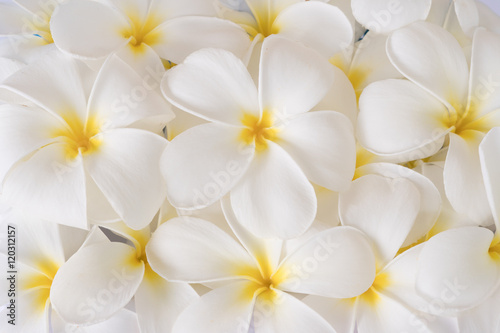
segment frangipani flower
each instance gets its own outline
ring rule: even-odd
[[[64,332],[85,333],[115,332],[127,323],[127,333],[138,333],[137,315],[125,309],[109,320],[96,325],[88,326],[83,330],[62,320],[53,308],[49,297],[54,278],[67,259],[80,247],[88,246],[92,243],[106,238],[99,229],[94,229],[89,233],[79,229],[69,228],[28,216],[14,209],[2,210],[0,217],[2,231],[7,230],[7,223],[15,227],[16,253],[14,268],[10,267],[6,271],[18,271],[13,280],[2,279],[2,290],[15,289],[15,326],[9,324],[7,320],[0,321],[0,331],[9,332],[24,333],[42,332],[47,333],[60,333]],[[10,311],[7,307],[10,303],[4,305],[3,301],[5,294],[2,298],[0,315],[5,319]],[[0,256],[2,264],[7,262],[7,258],[4,254],[8,247],[4,247]],[[3,288],[5,282],[9,283],[9,288]],[[13,289],[10,285],[11,281],[17,285]],[[2,244],[7,244],[6,239],[2,239]]]
[[[371,281],[372,285],[368,290],[354,298],[348,299],[338,299],[313,296],[307,296],[303,301],[329,321],[338,332],[353,332],[356,326],[359,333],[370,332],[432,332],[443,323],[434,318],[430,321],[426,314],[421,313],[418,309],[424,309],[428,304],[416,294],[414,286],[417,256],[421,249],[421,244],[399,255],[398,252],[414,228],[414,223],[421,208],[420,193],[424,184],[417,176],[413,176],[413,181],[403,178],[384,177],[376,174],[369,174],[354,181],[350,189],[340,194],[339,210],[342,224],[360,229],[371,241],[372,250],[376,259],[376,275]]]
[[[282,241],[257,238],[240,226],[231,211],[229,202],[226,197],[223,205],[226,216],[240,244],[213,224],[201,219],[190,217],[175,218],[161,225],[155,233],[146,249],[151,266],[159,274],[172,281],[212,284],[216,286],[214,290],[204,295],[181,314],[173,329],[174,333],[195,333],[199,332],[218,333],[248,332],[251,324],[256,333],[263,332],[287,333],[308,331],[317,332],[335,332],[324,319],[287,292],[347,297],[362,293],[373,279],[374,261],[369,244],[359,231],[349,227],[336,227],[318,233],[289,253],[282,260]]]
[[[50,29],[50,21],[53,11],[59,4],[61,0],[42,0],[38,1],[22,0],[18,0],[5,3],[0,3],[0,55],[3,57],[31,62],[41,56],[46,52],[50,52],[54,48],[53,41]]]
[[[486,135],[480,146],[481,163],[490,204],[495,220],[496,232],[480,227],[465,227],[448,230],[433,237],[426,244],[420,256],[416,286],[421,295],[431,300],[435,299],[443,301],[442,307],[453,313],[471,309],[487,300],[488,304],[495,304],[498,300],[498,291],[500,287],[500,219],[499,211],[500,187],[500,179],[498,175],[498,162],[500,158],[500,128],[495,128]],[[484,315],[477,318],[479,327],[487,327],[487,331],[493,332],[496,322],[493,318],[489,318],[486,311]]]
[[[175,208],[193,209],[209,206],[231,190],[230,199],[238,220],[259,236],[289,238],[303,233],[311,224],[316,214],[316,199],[313,187],[308,179],[321,186],[338,191],[348,187],[354,173],[355,149],[351,123],[344,115],[331,111],[307,112],[322,99],[335,79],[331,65],[314,51],[282,37],[274,36],[264,40],[261,59],[259,89],[255,85],[242,62],[227,51],[210,49],[202,50],[188,57],[184,63],[167,72],[162,87],[164,94],[174,105],[212,122],[191,128],[176,137],[167,148],[163,156],[162,165],[167,184],[168,198]]]
[[[187,55],[204,47],[219,47],[233,52],[239,57],[244,57],[250,46],[250,39],[243,29],[229,21],[210,16],[214,14],[214,8],[210,1],[198,0],[134,0],[130,1],[120,0],[109,2],[98,2],[86,0],[73,0],[61,5],[55,12],[51,21],[51,28],[55,44],[62,50],[76,56],[91,59],[103,58],[115,52],[140,72],[149,67],[154,68],[162,60],[170,64],[166,67],[182,62]]]
[[[301,43],[316,50],[328,59],[350,45],[353,39],[353,28],[347,17],[338,7],[319,1],[291,0],[245,0],[251,13],[234,11],[221,6],[221,16],[240,24],[252,37],[259,41],[271,35],[276,34]]]
[[[150,132],[129,128],[138,120],[155,116],[173,117],[167,103],[157,92],[145,90],[141,79],[131,68],[116,57],[111,57],[102,67],[96,78],[85,66],[55,51],[49,56],[9,77],[0,88],[30,101],[34,106],[13,105],[5,104],[0,106],[0,179],[3,185],[3,194],[6,201],[45,219],[86,229],[89,221],[110,221],[122,219],[133,228],[140,229],[149,223],[165,199],[165,187],[159,169],[159,158],[167,143],[165,139]]]
[[[79,324],[90,324],[99,322],[108,318],[129,303],[132,297],[135,297],[135,310],[139,318],[139,324],[142,332],[170,332],[173,324],[179,314],[187,306],[198,298],[197,294],[188,284],[168,282],[152,271],[149,265],[145,249],[151,237],[151,231],[149,227],[136,231],[129,228],[121,223],[106,224],[107,228],[131,242],[132,246],[119,242],[104,241],[84,248],[77,252],[59,271],[53,283],[50,296],[54,307],[63,319],[69,322]]]
[[[396,68],[410,80],[388,80],[374,83],[365,89],[360,100],[360,112],[358,120],[358,138],[363,146],[374,153],[382,155],[399,155],[414,160],[433,155],[442,147],[448,136],[449,146],[444,173],[445,190],[448,198],[456,211],[466,215],[477,223],[490,224],[491,214],[488,205],[479,163],[478,146],[484,136],[491,128],[500,125],[500,94],[498,79],[500,75],[500,66],[497,60],[500,56],[500,37],[483,29],[477,29],[474,38],[470,74],[465,56],[459,44],[447,31],[435,25],[424,22],[418,22],[394,32],[389,39],[387,47],[389,56]]]

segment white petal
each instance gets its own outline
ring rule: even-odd
[[[490,112],[500,108],[500,93],[499,88],[500,84],[498,80],[500,79],[500,65],[497,60],[500,56],[500,36],[483,29],[478,29],[474,36],[472,51],[471,68],[470,102],[473,109],[478,113],[476,117],[478,118]]]
[[[254,304],[254,299],[245,297],[245,291],[255,283],[248,281],[237,281],[223,287],[218,288],[204,295],[196,302],[187,308],[179,317],[173,328],[173,333],[197,333],[201,332],[212,333],[223,333],[248,332]]]
[[[169,20],[155,29],[152,33],[157,33],[164,38],[152,45],[155,50],[162,58],[167,59],[175,63],[181,63],[190,54],[203,48],[214,48],[223,49],[232,52],[239,58],[243,58],[248,51],[251,42],[249,37],[243,28],[232,22],[214,17],[190,16]]]
[[[337,332],[351,333],[355,333],[355,303],[348,299],[338,299],[311,295],[304,297],[303,302],[310,307],[328,321]]]
[[[24,246],[17,246],[18,254],[17,261],[22,263],[39,272],[44,273],[47,269],[43,263],[50,262],[55,266],[59,266],[63,264],[66,258],[62,244],[63,240],[60,231],[60,226],[55,223],[47,221],[43,221],[38,218],[32,217],[21,213],[13,216],[17,219],[9,221],[17,228],[17,244],[24,243]]]
[[[342,114],[329,111],[319,111],[300,115],[287,121],[282,131],[279,132],[279,145],[287,151],[293,159],[297,162],[311,182],[334,191],[341,191],[347,189],[350,184],[354,174],[356,155],[355,141],[351,122]]]
[[[175,218],[163,224],[156,230],[146,248],[148,260],[151,266],[158,274],[171,281],[191,282],[195,283],[205,281],[228,279],[239,275],[250,267],[256,267],[253,258],[245,251],[243,247],[216,226],[206,221],[197,218],[185,217]]]
[[[462,29],[467,35],[471,36],[476,28],[480,24],[479,19],[479,13],[476,5],[474,0],[454,0],[455,13],[456,13],[459,22]]]
[[[309,111],[320,102],[329,90],[334,81],[334,72],[329,62],[315,51],[296,42],[275,35],[266,38],[263,44],[260,63],[259,80],[259,94],[261,109],[271,111],[280,119],[292,115]]]
[[[313,187],[295,161],[279,146],[273,142],[268,142],[267,149],[256,154],[244,177],[230,193],[231,202],[235,215],[240,223],[257,236],[268,238],[278,237],[284,239],[296,237],[305,232],[312,223],[316,213],[317,203]]]
[[[254,147],[241,144],[238,139],[241,129],[222,124],[211,123],[197,126],[190,129],[177,136],[167,147],[162,157],[162,171],[167,183],[168,198],[174,207],[195,209],[206,207],[218,200],[234,187],[234,186],[246,172],[254,154]]]
[[[189,305],[198,300],[198,295],[190,285],[182,283],[172,283],[167,281],[156,275],[151,281],[146,277],[137,290],[135,297],[135,307],[138,317],[142,333],[171,332],[172,328],[180,313]]]
[[[448,105],[455,104],[454,107],[460,104],[464,105],[468,87],[469,71],[464,52],[454,37],[441,27],[425,22],[418,22],[396,31],[388,38],[387,49],[390,60],[402,74],[422,87]]]
[[[333,110],[341,113],[348,117],[352,124],[356,124],[358,109],[356,94],[349,79],[341,69],[334,66],[333,69],[335,73],[335,80],[330,90],[325,96],[312,110]]]
[[[477,305],[493,293],[500,277],[500,268],[497,262],[487,253],[494,235],[490,230],[478,227],[463,227],[442,232],[428,240],[419,257],[419,263],[416,284],[417,291],[428,300],[442,300],[442,305],[444,309],[462,310]]]
[[[124,128],[111,130],[100,134],[99,138],[102,142],[97,151],[85,156],[85,167],[91,177],[110,202],[112,206],[127,225],[134,229],[142,229],[150,222],[157,212],[166,196],[166,188],[161,179],[159,164],[160,157],[168,141],[159,136],[145,131]]]
[[[272,333],[276,332],[299,333],[305,332],[330,333],[335,333],[335,330],[320,315],[296,298],[277,289],[275,299],[271,301],[263,297],[258,297],[255,305],[255,309],[253,315],[253,325],[255,333]]]
[[[152,1],[150,9],[151,12],[157,13],[165,15],[165,20],[176,17],[188,16],[195,15],[210,16],[214,16],[217,14],[215,4],[209,1],[203,0],[184,0],[180,2],[176,0],[155,0],[157,1]]]
[[[104,194],[99,188],[95,182],[91,177],[86,177],[86,189],[87,197],[86,195],[87,205],[87,212],[89,223],[94,224],[117,222],[121,219],[115,210],[114,210],[109,201]]]
[[[420,193],[420,208],[413,227],[402,246],[406,247],[416,242],[427,233],[433,226],[439,216],[442,202],[440,193],[436,187],[427,177],[412,170],[395,164],[387,163],[372,163],[356,169],[357,174],[365,175],[368,174],[377,174],[385,177],[394,178],[403,177],[411,181]]]
[[[356,91],[358,97],[367,85],[374,82],[387,79],[396,79],[403,78],[403,75],[394,67],[389,59],[386,51],[386,47],[388,36],[384,35],[380,35],[373,32],[368,32],[360,42],[356,46],[355,53],[348,71],[348,75],[351,80],[352,84]]]
[[[274,22],[273,27],[279,35],[294,40],[301,42],[307,46],[313,48],[328,59],[351,43],[353,39],[353,30],[349,21],[343,12],[335,6],[315,1],[309,2],[301,2],[288,7],[280,13]]]
[[[129,23],[121,13],[115,9],[102,3],[80,0],[76,0],[59,5],[52,16],[50,26],[53,39],[58,48],[73,55],[91,59],[99,58],[107,56],[124,45],[128,43],[128,38],[124,35],[130,27]]]
[[[412,182],[403,178],[389,178],[376,175],[368,175],[355,180],[349,190],[340,194],[339,208],[342,224],[355,227],[363,231],[372,241],[375,247],[377,256],[377,264],[381,267],[393,259],[408,235],[413,226],[420,207],[420,196],[419,192]]]
[[[221,204],[224,215],[232,231],[245,248],[254,258],[260,267],[261,271],[266,269],[270,272],[274,272],[278,267],[281,258],[283,246],[283,241],[276,239],[268,239],[257,237],[239,223],[232,209],[229,195],[221,199]],[[266,271],[261,273],[266,274]]]
[[[435,98],[411,82],[404,80],[386,80],[373,83],[364,89],[359,102],[360,112],[358,117],[357,134],[361,144],[368,150],[381,155],[394,155],[412,151],[413,160],[432,155],[441,148],[448,130],[446,124],[447,111],[444,105]]]
[[[69,161],[65,157],[65,144],[59,143],[54,143],[40,149],[26,160],[11,169],[3,184],[3,195],[8,202],[19,208],[27,211],[44,219],[63,224],[87,229],[85,189],[85,178],[81,155]]]
[[[85,119],[86,113],[86,98],[79,68],[75,60],[68,56],[54,50],[43,56],[35,62],[14,74],[4,81],[1,87],[18,94],[50,112],[63,116],[71,112],[75,112],[83,119]]]
[[[488,202],[479,157],[479,145],[484,136],[483,133],[476,131],[464,131],[460,136],[453,133],[450,134],[450,146],[447,156],[444,169],[444,184],[447,197],[454,209],[479,224],[489,225],[492,220],[492,214]]]
[[[123,308],[113,315],[112,317],[105,321],[100,323],[88,326],[73,325],[69,324],[65,324],[65,328],[66,332],[79,333],[103,333],[116,332],[137,333],[141,333],[138,323],[137,314],[125,308]],[[53,314],[58,315],[54,311]],[[52,316],[52,323],[54,320]]]
[[[27,34],[32,33],[36,33],[36,30],[34,31],[27,29],[28,27],[25,22],[29,22],[33,19],[33,15],[17,5],[13,3],[0,3],[0,35],[4,36],[24,33]],[[34,25],[33,28],[37,28]]]
[[[100,322],[110,317],[127,304],[134,295],[143,278],[144,272],[144,263],[136,258],[136,252],[134,248],[126,244],[113,242],[115,243],[102,243],[90,245],[81,249],[74,255],[59,269],[52,284],[50,298],[53,306],[60,316],[67,322],[77,324],[88,324]]]
[[[497,313],[497,310],[500,306],[500,288],[497,288],[496,292],[480,305],[473,309],[461,313],[458,318],[458,321],[461,333],[466,333],[487,332],[498,333],[500,326],[500,318]]]
[[[360,303],[357,310],[357,328],[360,333],[396,332],[401,332],[416,333],[423,332],[427,333],[436,332],[445,332],[440,330],[430,330],[427,324],[427,317],[411,309],[383,294],[378,294],[378,300],[375,308],[369,304]]]
[[[359,295],[366,291],[372,284],[375,278],[375,259],[371,245],[368,239],[359,231],[350,227],[335,227],[319,233],[296,250],[284,260],[275,276],[279,278],[283,277],[283,282],[279,283],[277,288],[288,291],[337,298],[347,298]]]
[[[418,258],[425,244],[420,244],[405,251],[399,255],[386,266],[380,273],[381,274],[385,273],[389,282],[381,291],[384,294],[411,308],[421,310],[427,312],[431,312],[431,304],[417,294],[415,287],[417,272]]]
[[[0,163],[0,182],[3,181],[4,177],[12,166],[22,158],[42,147],[48,144],[55,142],[55,138],[52,137],[51,132],[64,124],[59,120],[43,110],[5,104],[0,106],[0,154],[2,157]]]
[[[110,56],[101,69],[92,90],[89,100],[89,116],[95,115],[104,123],[103,127],[108,128],[125,127],[138,120],[148,117],[160,115],[170,116],[171,120],[174,116],[167,102],[163,98],[159,93],[142,78],[129,66],[115,56]]]
[[[257,90],[253,81],[244,64],[233,54],[226,50],[205,49],[196,52],[191,55],[181,64],[169,70],[163,79],[161,87],[164,94],[171,103],[182,109],[205,119],[241,126],[241,118],[245,112],[256,115],[260,114],[257,95]]]
[[[397,1],[397,2],[385,0],[352,0],[351,4],[354,18],[366,28],[377,33],[388,33],[418,20],[425,20],[431,8],[431,0],[413,1],[409,0]]]
[[[155,90],[159,87],[164,74],[166,70],[162,60],[152,47],[145,43],[143,43],[139,46],[135,46],[129,43],[127,46],[119,48],[120,49],[113,54],[115,54],[126,63],[140,76],[141,80],[138,86],[142,85],[147,91]],[[138,92],[136,99],[140,101],[142,93]],[[143,90],[139,87],[137,89]]]
[[[495,221],[497,230],[500,230],[500,175],[498,172],[498,165],[500,165],[500,128],[494,128],[484,138],[479,147],[480,161],[488,199]]]
[[[47,290],[46,288],[32,289],[27,292],[21,292],[16,295],[15,312],[15,325],[10,324],[8,320],[12,319],[7,315],[10,314],[10,309],[1,308],[0,315],[5,319],[0,324],[0,329],[4,332],[8,333],[27,332],[40,332],[47,333],[49,326],[49,309],[48,302],[42,304],[42,299],[46,298]]]

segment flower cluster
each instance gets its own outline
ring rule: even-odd
[[[0,265],[10,278],[0,278],[0,332],[46,333],[299,333],[500,332],[500,107],[500,18],[479,1],[467,0],[16,0],[0,3],[0,151]]]

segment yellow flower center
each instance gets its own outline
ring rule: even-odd
[[[499,236],[495,236],[490,246],[489,250],[489,254],[493,260],[500,262],[500,238]]]
[[[471,105],[465,106],[457,102],[458,98],[450,98],[451,104],[455,110],[450,110],[446,116],[444,122],[446,126],[450,128],[453,127],[452,133],[453,132],[467,139],[467,135],[466,131],[471,130],[478,131],[486,134],[492,128],[500,125],[497,115],[499,111],[494,111],[482,116],[479,113],[478,105],[474,103],[469,103]]]
[[[241,267],[236,270],[236,275],[244,277],[252,281],[245,290],[243,290],[241,295],[243,300],[247,301],[252,299],[255,296],[263,297],[268,300],[272,300],[276,294],[275,290],[286,277],[284,273],[279,270],[275,272],[267,254],[262,254],[260,255],[256,255],[258,266],[251,266]]]
[[[385,289],[390,283],[389,277],[387,273],[379,273],[376,277],[371,287],[365,292],[359,296],[360,300],[371,306],[376,306],[380,299],[379,292]]]
[[[155,31],[156,27],[162,22],[156,18],[152,15],[149,15],[147,19],[144,22],[134,15],[129,15],[129,19],[131,24],[123,33],[124,38],[130,38],[129,44],[133,51],[137,52],[141,52],[145,50],[143,44],[151,46],[159,42],[161,38],[161,32]]]
[[[53,137],[62,137],[66,144],[65,155],[67,159],[74,159],[81,153],[82,155],[94,152],[99,148],[101,141],[96,136],[100,131],[100,122],[98,122],[95,116],[91,117],[84,123],[77,114],[72,112],[63,117],[67,126],[58,129],[53,133]]]
[[[266,149],[268,140],[273,141],[277,140],[278,129],[273,128],[274,121],[271,114],[265,110],[260,118],[259,118],[252,114],[245,113],[242,119],[242,123],[245,127],[240,134],[240,140],[246,144],[250,144],[255,143],[256,150],[259,151]]]
[[[50,289],[54,278],[60,266],[61,265],[52,260],[47,258],[39,260],[36,264],[36,273],[31,273],[22,277],[20,284],[20,289],[29,292],[34,293],[35,297],[33,298],[34,302],[32,305],[34,311],[44,312],[48,301],[49,301]]]

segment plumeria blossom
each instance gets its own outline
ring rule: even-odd
[[[114,221],[122,219],[132,228],[139,229],[147,225],[156,213],[165,198],[165,186],[161,179],[159,167],[159,158],[167,143],[165,139],[147,131],[131,128],[136,121],[155,116],[173,117],[168,105],[160,95],[143,87],[141,78],[127,65],[117,57],[111,57],[102,67],[97,76],[83,65],[58,52],[49,56],[9,77],[0,88],[4,91],[20,96],[29,102],[31,106],[6,104],[0,106],[0,150],[2,157],[0,164],[0,172],[5,200],[15,206],[29,211],[45,219],[86,229],[89,221]]]
[[[130,241],[132,245],[119,242],[103,241],[81,249],[61,268],[53,282],[50,296],[54,307],[65,321],[77,324],[93,324],[107,319],[130,302],[134,296],[135,310],[138,316],[141,332],[170,332],[173,324],[179,314],[187,306],[198,298],[198,294],[187,284],[168,282],[156,274],[150,267],[145,249],[151,237],[151,228],[147,227],[138,231],[129,228],[124,224],[119,222],[105,225],[108,229]]]
[[[73,0],[61,5],[54,13],[51,23],[51,30],[55,43],[61,50],[86,59],[104,58],[114,52],[131,65],[141,71],[157,67],[162,59],[167,67],[182,62],[189,53],[204,47],[219,47],[233,52],[239,57],[244,57],[250,46],[250,39],[244,30],[232,22],[214,17],[215,11],[211,1],[197,0],[147,0],[119,0],[107,2],[99,2],[87,0]]]
[[[204,295],[181,314],[174,327],[173,332],[186,333],[203,331],[216,333],[231,332],[248,332],[250,325],[256,333],[263,332],[335,332],[325,320],[288,292],[312,294],[334,297],[350,297],[366,290],[373,279],[375,263],[368,241],[360,232],[350,227],[336,227],[318,233],[281,259],[283,242],[279,240],[266,240],[256,237],[240,226],[231,210],[230,201],[226,197],[223,204],[225,214],[240,243],[209,222],[193,217],[175,218],[161,225],[153,236],[146,249],[151,266],[157,272],[169,280],[196,283],[208,283],[216,286],[214,290]]]
[[[500,37],[483,29],[477,29],[474,37],[470,72],[464,54],[457,41],[445,30],[435,25],[424,22],[418,22],[394,32],[388,40],[387,50],[393,64],[408,80],[387,80],[374,83],[365,89],[360,100],[360,112],[358,120],[358,137],[362,145],[370,151],[382,155],[399,155],[411,160],[434,155],[449,139],[449,147],[446,159],[444,174],[445,189],[448,199],[456,211],[481,224],[491,224],[491,215],[488,205],[479,163],[478,146],[484,136],[491,128],[500,125],[500,90],[498,90],[498,80],[500,76],[500,67],[497,60],[500,56]]]
[[[452,229],[436,235],[427,242],[420,256],[420,262],[418,267],[417,288],[422,295],[429,299],[441,299],[444,308],[452,313],[468,310],[472,312],[462,325],[469,326],[468,330],[474,327],[487,327],[486,331],[494,332],[494,328],[497,322],[495,316],[488,317],[489,310],[481,305],[485,300],[490,305],[498,302],[498,295],[497,291],[500,287],[500,257],[499,210],[500,180],[498,176],[497,165],[500,158],[500,129],[494,128],[484,139],[480,147],[482,169],[486,180],[489,202],[495,218],[496,232],[480,227],[465,227]],[[481,315],[473,316],[474,310],[478,306],[483,310]],[[446,299],[442,298],[446,292]],[[478,324],[473,324],[476,319]],[[453,292],[450,297],[450,290]]]
[[[9,207],[4,205],[0,216],[2,231],[7,229],[5,223],[16,227],[16,236],[18,254],[16,258],[17,283],[16,312],[16,326],[9,325],[5,320],[0,321],[0,329],[4,332],[12,332],[12,326],[18,333],[47,332],[62,332],[85,333],[115,332],[126,326],[128,333],[138,333],[137,315],[131,311],[125,309],[119,312],[112,318],[97,325],[91,325],[83,329],[63,321],[53,307],[49,297],[53,281],[59,270],[78,248],[87,246],[106,237],[99,229],[94,229],[89,233],[77,229],[65,227],[29,216]],[[7,258],[4,254],[5,247],[0,254],[2,264],[7,262]],[[0,314],[5,318],[8,311],[4,307]],[[10,281],[2,279],[2,290],[7,290],[3,284]],[[6,235],[2,235],[2,242],[6,240]],[[4,299],[2,294],[2,306]]]
[[[62,0],[43,0],[37,1],[21,0],[4,3],[0,3],[0,37],[7,37],[5,38],[0,38],[0,56],[29,62],[37,60],[36,59],[54,48],[53,41],[50,29],[50,20],[54,10]]]
[[[263,41],[258,90],[241,60],[227,51],[210,49],[202,50],[188,57],[184,63],[168,71],[162,83],[162,90],[169,101],[186,111],[210,121],[210,123],[194,127],[177,136],[166,149],[162,159],[163,173],[167,181],[167,196],[174,207],[188,209],[202,208],[212,204],[231,190],[230,199],[238,220],[259,236],[289,238],[303,233],[311,224],[316,214],[316,199],[311,181],[323,187],[338,191],[348,187],[354,173],[355,149],[351,123],[344,115],[331,111],[307,112],[321,100],[335,79],[331,65],[314,51],[282,37],[274,36]]]
[[[336,6],[319,1],[291,0],[245,0],[250,12],[234,11],[224,6],[220,7],[220,15],[241,25],[255,41],[259,41],[271,35],[277,34],[286,38],[300,42],[314,49],[329,59],[350,45],[353,39],[353,27],[344,13]]]
[[[416,266],[418,255],[422,248],[421,244],[398,255],[400,249],[413,231],[416,220],[420,213],[421,207],[428,210],[427,204],[421,205],[425,199],[420,197],[424,182],[413,182],[406,178],[386,177],[373,173],[355,180],[350,189],[340,194],[339,208],[342,225],[356,228],[363,232],[371,241],[371,249],[376,259],[376,267],[372,274],[371,287],[363,293],[349,299],[330,298],[314,296],[308,296],[303,300],[332,324],[338,332],[354,332],[356,325],[358,333],[371,332],[443,332],[447,323],[428,316],[425,312],[429,304],[417,295],[415,289]],[[414,174],[413,181],[419,179]],[[388,174],[393,170],[388,169]]]

